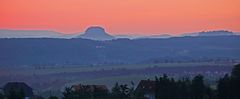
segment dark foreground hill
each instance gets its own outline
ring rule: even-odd
[[[240,36],[215,36],[213,37],[179,37],[164,39],[135,39],[137,40],[122,39],[107,41],[95,41],[83,39],[52,39],[48,38],[10,39],[0,39],[0,66],[26,65],[84,65],[114,64],[137,63],[146,61],[151,60],[163,61],[170,60],[209,59],[217,59],[221,58],[232,59],[240,59]]]

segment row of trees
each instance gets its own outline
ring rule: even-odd
[[[157,99],[240,99],[240,64],[234,66],[233,70],[230,77],[227,73],[223,78],[216,82],[217,87],[213,87],[208,85],[204,83],[204,78],[202,75],[198,75],[193,78],[194,79],[185,78],[177,80],[173,78],[171,78],[164,74],[164,75],[160,77],[156,77],[156,81],[155,79],[156,84],[155,97]],[[98,92],[94,92],[86,93],[86,91],[78,92],[73,91],[72,89],[68,88],[63,92],[64,98],[65,99],[145,99],[144,94],[144,92],[135,91],[133,85],[131,86],[124,84],[123,85],[116,83],[114,87],[112,88],[111,92],[108,92],[99,94]]]
[[[173,78],[171,78],[164,74],[163,76],[157,77],[156,76],[155,83],[155,98],[158,99],[240,99],[240,64],[236,65],[235,65],[232,71],[230,76],[227,74],[216,82],[216,88],[210,86],[205,84],[204,82],[204,78],[202,75],[198,75],[193,78],[194,79],[185,78],[177,80]],[[110,92],[106,91],[98,90],[93,90],[89,91],[89,87],[88,89],[87,86],[83,86],[83,90],[82,88],[81,91],[77,91],[72,87],[66,87],[63,93],[63,99],[146,99],[144,96],[144,91],[136,91],[133,84],[130,86],[126,84],[119,84],[117,82]],[[23,99],[25,93],[19,92],[18,93],[13,91],[14,92],[10,92],[10,94],[6,95],[0,93],[0,99]],[[48,98],[51,99],[58,99],[58,97],[54,96],[52,96]]]
[[[240,64],[239,64],[235,66],[232,71],[231,76],[227,75],[226,75],[218,81],[218,90],[217,88],[218,95],[218,99],[240,99]]]
[[[85,87],[80,91],[75,91],[73,87],[66,87],[64,92],[63,93],[63,97],[64,95],[63,99],[141,99],[135,96],[138,96],[136,95],[135,94],[134,88],[133,86],[129,86],[126,84],[120,84],[116,83],[114,87],[112,88],[111,92],[105,91],[99,91],[95,90],[93,91],[89,91],[89,89]]]
[[[235,65],[231,73],[231,77],[227,74],[216,82],[216,88],[214,88],[204,83],[204,78],[202,75],[198,75],[196,76],[191,80],[188,78],[184,78],[180,80],[177,80],[177,81],[172,78],[168,78],[167,75],[163,75],[162,77],[156,78],[156,99],[240,99],[240,64],[236,65]]]
[[[236,65],[235,65],[231,73],[231,75],[230,77],[227,73],[224,77],[217,81],[216,86],[218,87],[214,88],[204,83],[204,78],[202,75],[198,75],[196,76],[191,80],[188,78],[184,78],[180,80],[177,80],[177,81],[172,78],[168,78],[167,75],[162,75],[164,76],[157,78],[156,76],[156,99],[240,99],[240,64]]]
[[[204,78],[202,75],[198,75],[196,76],[191,80],[188,78],[184,78],[180,80],[175,80],[172,78],[168,78],[168,76],[166,75],[161,76],[163,77],[156,78],[156,99],[215,99],[216,95],[214,91],[211,87],[204,84]]]
[[[216,99],[217,95],[215,90],[214,90],[210,87],[205,85],[204,82],[203,76],[199,75],[196,76],[191,80],[187,78],[180,80],[175,81],[173,78],[170,78],[166,75],[164,75],[158,78],[156,76],[156,89],[155,94],[156,99]],[[114,87],[112,88],[111,92],[107,92],[99,94],[99,92],[89,92],[85,91],[77,92],[72,89],[68,87],[67,87],[63,93],[64,97],[63,99],[146,99],[144,96],[144,92],[139,91],[135,91],[133,86],[129,86],[125,84],[120,84],[116,83]],[[223,98],[226,99],[233,99],[231,98]]]

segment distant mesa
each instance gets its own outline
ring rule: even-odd
[[[64,36],[64,35],[58,32],[46,30],[0,30],[0,38],[59,38],[63,36]]]
[[[116,38],[112,36],[105,32],[105,29],[99,26],[94,26],[87,28],[85,32],[84,33],[84,34],[78,36],[78,38],[81,38],[95,40],[102,41],[115,39]]]

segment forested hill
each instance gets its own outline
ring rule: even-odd
[[[6,66],[29,65],[80,65],[85,64],[89,65],[104,64],[111,64],[134,63],[143,62],[149,60],[158,59],[158,61],[166,60],[168,59],[175,60],[182,59],[180,60],[189,59],[205,59],[207,58],[212,59],[223,58],[236,59],[240,59],[240,36],[214,36],[210,37],[206,36],[207,37],[177,37],[165,39],[137,39],[133,40],[125,39],[121,39],[106,41],[96,41],[78,38],[74,39],[35,38],[30,38],[0,39],[0,66]]]

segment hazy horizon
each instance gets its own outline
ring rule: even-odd
[[[5,0],[0,2],[0,22],[0,28],[11,29],[17,29],[44,30],[48,30],[60,32],[66,34],[76,33],[85,30],[89,26],[96,25],[100,26],[105,27],[107,32],[113,35],[121,33],[121,34],[148,35],[166,34],[177,35],[184,33],[188,33],[201,31],[222,30],[240,31],[240,23],[238,22],[240,15],[238,12],[238,8],[240,5],[240,1],[230,0],[213,0],[209,1],[203,0],[198,1],[186,0],[180,0],[182,1],[175,0],[171,1],[155,0],[151,1],[139,0],[132,0],[127,2],[118,0],[117,1],[107,0],[100,1],[84,0],[62,0],[58,1],[52,0],[41,0],[37,1],[33,0]]]
[[[123,35],[130,36],[136,36],[134,37],[141,36],[148,36],[163,35],[167,35],[176,36],[180,36],[186,34],[197,33],[202,32],[217,31],[229,31],[235,33],[240,33],[240,31],[235,31],[222,29],[214,30],[205,30],[201,31],[185,32],[177,34],[172,34],[167,32],[165,33],[152,34],[150,33],[145,34],[137,33],[125,33],[127,34],[121,33],[112,33],[107,31],[109,30],[103,27],[107,33],[113,36],[125,36]],[[83,34],[87,28],[92,27],[90,26],[87,27],[81,31],[72,33],[67,33],[67,34],[62,32],[49,29],[50,30],[46,29],[20,29],[4,28],[0,28],[0,30],[4,30],[17,31],[46,31],[58,33],[62,35],[72,35]]]

